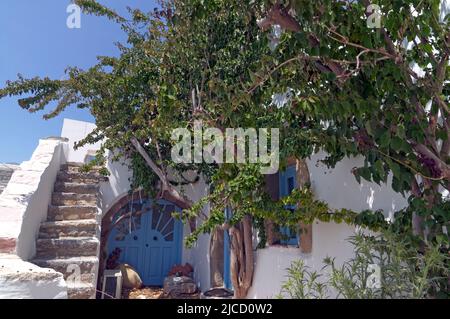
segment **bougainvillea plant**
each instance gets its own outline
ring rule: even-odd
[[[266,0],[173,0],[161,2],[159,8],[149,13],[131,9],[129,20],[93,0],[76,0],[85,12],[106,17],[122,26],[128,37],[127,43],[119,44],[120,54],[116,57],[99,57],[97,65],[85,70],[73,67],[67,69],[66,79],[54,80],[46,78],[20,79],[8,83],[0,92],[0,96],[20,96],[19,105],[33,113],[56,101],[56,106],[45,118],[55,117],[71,105],[89,109],[98,127],[77,146],[103,141],[97,162],[104,161],[105,149],[114,153],[114,159],[127,158],[133,171],[132,188],[143,188],[173,202],[185,210],[185,220],[191,222],[192,235],[186,241],[191,245],[201,232],[209,232],[218,226],[232,234],[232,281],[237,297],[245,297],[252,283],[253,266],[252,223],[268,217],[281,224],[293,225],[301,221],[310,223],[316,219],[367,226],[375,230],[386,226],[381,212],[355,212],[331,209],[325,203],[315,200],[312,193],[305,188],[278,202],[272,202],[265,190],[264,179],[256,164],[175,164],[171,158],[171,131],[177,127],[192,129],[195,119],[222,130],[228,127],[272,127],[281,129],[280,154],[283,167],[289,157],[305,158],[320,150],[327,152],[325,163],[332,167],[346,156],[363,156],[365,165],[354,169],[355,178],[391,184],[393,189],[410,197],[410,206],[399,214],[399,220],[405,223],[397,229],[413,232],[424,240],[444,235],[450,219],[448,196],[450,185],[450,130],[448,64],[450,42],[448,20],[442,17],[438,0],[379,1],[307,0],[270,1]],[[195,204],[183,194],[183,186],[197,182],[201,175],[212,185],[209,195]],[[288,202],[298,204],[294,213],[283,208]],[[233,214],[230,220],[225,220],[224,208],[231,208]],[[283,96],[284,103],[273,103],[276,94]],[[373,24],[374,11],[367,10],[376,3],[378,10]],[[203,213],[207,203],[210,207],[209,215]]]

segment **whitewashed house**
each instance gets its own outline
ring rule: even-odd
[[[160,209],[141,216],[139,212],[154,209],[151,199],[138,192],[129,196],[131,172],[126,164],[108,161],[107,167],[110,173],[108,180],[101,179],[96,172],[81,176],[75,163],[84,163],[101,145],[90,145],[77,150],[73,149],[74,142],[79,141],[95,128],[95,124],[65,119],[60,137],[41,140],[31,159],[23,163],[14,171],[8,184],[0,196],[0,298],[95,298],[99,274],[104,268],[105,258],[115,248],[122,249],[121,260],[135,267],[146,285],[160,285],[168,270],[174,264],[190,263],[194,269],[193,277],[200,290],[205,291],[211,287],[210,235],[202,235],[194,248],[190,249],[185,248],[182,239],[190,232],[189,227],[173,219],[169,213],[177,208],[169,202],[160,201]],[[293,260],[303,259],[308,266],[319,270],[325,257],[336,257],[339,263],[352,256],[353,250],[346,240],[355,232],[355,228],[344,224],[314,222],[305,241],[269,242],[266,248],[256,250],[254,281],[247,298],[271,298],[278,294],[286,275],[286,270]],[[329,170],[317,161],[325,155],[320,153],[305,161],[308,167],[312,189],[317,199],[327,202],[331,208],[348,208],[356,211],[383,209],[388,219],[396,211],[406,206],[407,200],[386,185],[381,186],[363,181],[359,185],[351,172],[352,168],[361,164],[362,158],[348,158],[340,162],[334,170]],[[282,174],[272,176],[272,191],[276,197],[281,195],[296,184],[295,165]],[[186,195],[195,202],[207,194],[208,186],[201,180],[185,190]],[[108,232],[100,226],[105,219],[113,219],[126,210],[135,215]],[[225,285],[229,285],[227,248],[224,244],[223,276]],[[82,279],[72,283],[73,276],[78,276]]]

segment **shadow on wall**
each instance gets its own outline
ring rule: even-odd
[[[128,194],[130,190],[130,182],[132,177],[132,173],[129,169],[129,162],[123,160],[112,162],[113,153],[109,151],[107,167],[110,174],[107,182],[102,183],[100,188],[101,202],[101,207],[104,214],[120,199]]]
[[[400,194],[392,190],[391,185],[392,178],[390,175],[386,184],[378,184],[369,182],[361,179],[361,184],[358,183],[352,173],[353,168],[363,166],[363,158],[347,158],[338,163],[335,168],[329,169],[320,161],[325,157],[325,153],[320,152],[307,161],[310,172],[312,189],[317,199],[327,202],[331,208],[339,209],[344,208],[350,209],[359,212],[367,209],[376,210],[381,209],[386,217],[393,218],[393,213],[407,206],[407,199]]]

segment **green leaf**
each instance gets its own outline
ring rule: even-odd
[[[380,147],[384,148],[388,148],[390,144],[391,140],[390,132],[389,131],[385,131],[381,136],[379,141]]]
[[[383,177],[385,174],[384,165],[383,167],[383,162],[381,160],[377,160],[374,165],[374,168],[377,173],[380,177]]]

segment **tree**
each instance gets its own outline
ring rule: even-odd
[[[431,238],[442,235],[441,227],[449,223],[450,203],[441,197],[440,189],[449,189],[449,173],[448,54],[448,24],[437,21],[438,1],[377,1],[383,13],[381,28],[369,29],[366,20],[368,1],[306,0],[285,1],[249,0],[176,0],[161,2],[161,8],[149,14],[130,9],[132,20],[127,20],[93,0],[77,0],[86,12],[108,17],[121,25],[128,35],[128,43],[119,45],[120,57],[100,57],[98,64],[85,71],[69,67],[66,80],[20,78],[0,90],[0,96],[29,94],[18,101],[20,105],[31,112],[43,109],[54,100],[58,105],[46,118],[55,116],[70,105],[90,109],[98,127],[78,145],[105,140],[98,157],[101,163],[104,149],[112,150],[119,157],[130,159],[133,172],[133,188],[158,189],[156,196],[166,198],[184,209],[184,219],[191,222],[192,234],[185,241],[190,246],[201,232],[211,232],[218,227],[232,234],[232,280],[237,298],[245,297],[252,283],[254,260],[251,229],[261,220],[269,218],[280,224],[294,226],[301,222],[312,223],[314,219],[344,221],[377,229],[386,225],[381,212],[356,212],[330,209],[326,204],[316,200],[306,187],[281,200],[273,203],[265,190],[264,178],[257,164],[175,164],[171,158],[171,131],[176,128],[192,129],[195,119],[222,130],[228,127],[281,128],[280,154],[283,168],[289,157],[305,158],[322,148],[327,152],[326,164],[333,166],[345,156],[362,155],[365,159],[365,166],[354,170],[355,176],[380,183],[386,181],[391,173],[394,191],[413,194],[410,207],[400,214],[398,220],[412,224],[410,215],[414,212],[416,233],[421,234],[424,221]],[[192,203],[176,186],[197,181],[186,177],[187,171],[195,171],[210,182],[212,192],[196,203]],[[286,104],[275,103],[273,96],[284,92]],[[411,66],[414,62],[423,69],[423,77]],[[224,217],[225,208],[234,212],[229,220]],[[300,203],[293,213],[284,206]],[[210,207],[209,216],[202,213],[207,203]],[[403,225],[398,231],[409,232],[410,227]],[[282,35],[277,34],[275,25],[282,26]],[[402,45],[404,38],[412,43],[407,48]]]
[[[118,23],[128,35],[127,44],[119,44],[120,57],[99,57],[98,64],[86,70],[73,67],[67,69],[67,80],[53,80],[46,78],[25,79],[21,76],[0,91],[0,96],[29,94],[19,99],[20,107],[35,113],[55,101],[57,106],[44,117],[49,119],[59,114],[68,106],[75,105],[79,108],[88,108],[96,121],[97,128],[76,146],[103,141],[102,147],[94,164],[101,164],[105,161],[104,150],[111,150],[115,155],[114,159],[130,159],[133,172],[132,187],[137,188],[142,187],[149,192],[158,189],[157,198],[164,198],[187,210],[195,206],[176,186],[196,182],[185,177],[185,173],[193,170],[207,177],[220,170],[217,165],[176,164],[171,161],[171,133],[175,128],[184,127],[191,128],[194,120],[199,119],[218,127],[239,127],[240,115],[232,106],[243,107],[222,89],[236,87],[235,80],[246,75],[246,66],[258,56],[249,49],[255,45],[253,38],[260,32],[255,19],[248,15],[247,10],[240,11],[241,5],[239,1],[219,1],[214,5],[218,12],[202,16],[200,3],[191,7],[182,1],[162,3],[160,8],[149,14],[130,9],[132,19],[128,20],[93,0],[78,0],[79,4],[85,12],[106,17]],[[232,234],[232,277],[237,297],[244,297],[251,284],[253,273],[253,257],[251,216],[232,202],[231,195],[226,202],[216,203],[214,218],[204,216],[209,221],[217,217],[218,225]],[[221,169],[222,177],[215,182],[217,190],[239,177],[239,169],[234,165],[229,165]],[[207,224],[195,231],[194,217],[200,220],[203,216],[201,207],[196,211],[192,210],[183,217],[190,222],[194,237],[207,229]],[[232,222],[224,223],[224,207],[231,207],[235,214]],[[170,179],[173,174],[179,177],[176,181]],[[260,46],[260,50],[267,50],[265,46]],[[232,192],[238,192],[237,186]]]
[[[443,198],[443,190],[450,191],[450,143],[449,70],[450,38],[448,19],[440,19],[440,0],[418,1],[369,1],[313,1],[293,0],[266,2],[266,12],[258,22],[263,31],[279,24],[284,31],[273,54],[261,58],[260,68],[254,70],[256,80],[249,84],[247,93],[254,94],[263,91],[269,94],[290,90],[292,97],[290,103],[284,107],[291,113],[290,130],[300,121],[302,130],[291,143],[295,145],[307,144],[306,155],[310,154],[312,149],[319,147],[329,153],[326,162],[332,167],[345,156],[362,155],[365,159],[364,167],[354,169],[354,173],[359,182],[361,178],[379,183],[388,181],[388,175],[392,174],[392,186],[395,191],[412,194],[411,209],[414,213],[413,227],[416,234],[424,236],[423,227],[431,237],[442,232],[442,226],[448,225],[450,218],[448,199]],[[371,24],[374,17],[380,20],[380,26]]]

